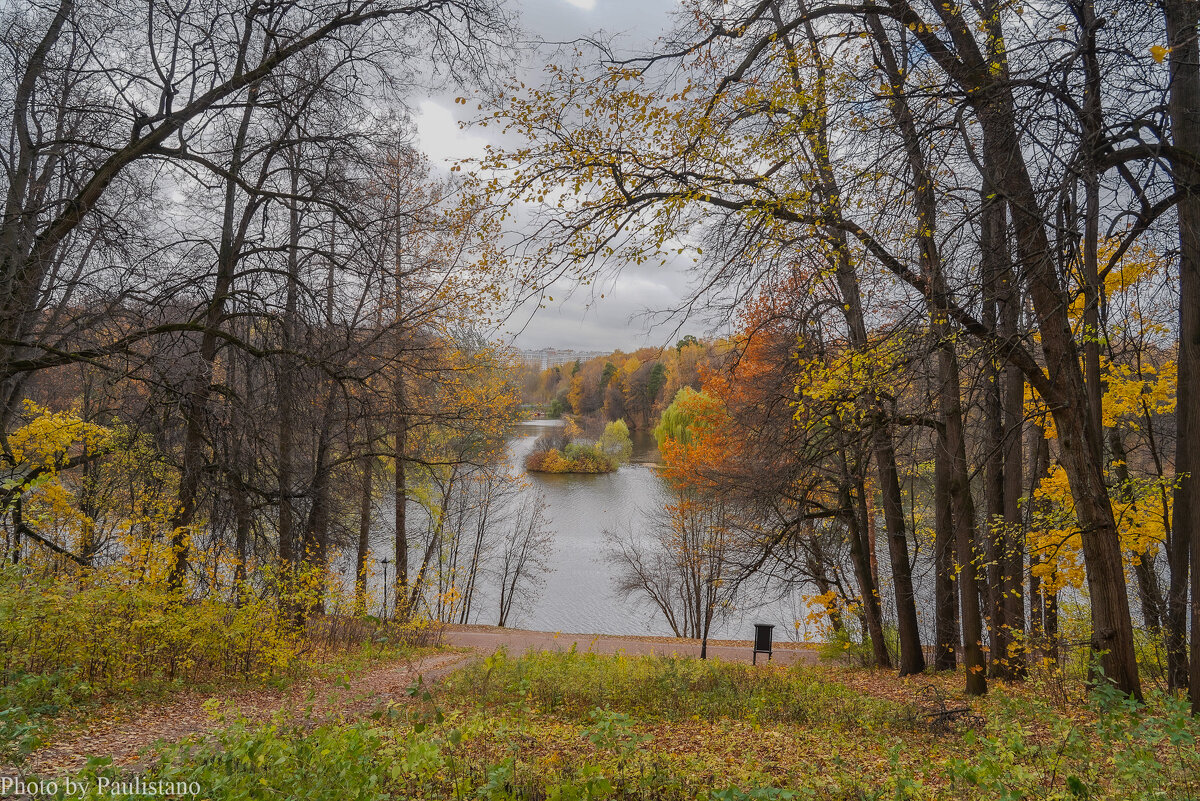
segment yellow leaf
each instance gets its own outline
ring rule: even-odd
[[[1162,63],[1167,55],[1170,51],[1170,48],[1167,48],[1160,45],[1155,45],[1150,48],[1150,52],[1152,56],[1157,63]]]

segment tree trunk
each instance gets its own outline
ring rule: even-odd
[[[944,425],[936,433],[935,460],[935,623],[937,646],[935,666],[939,670],[955,670],[957,666],[957,654],[959,646],[958,615],[955,585],[955,561],[954,532],[950,507],[948,449],[944,443]]]
[[[394,557],[396,565],[395,590],[398,603],[395,615],[401,619],[406,619],[408,612],[407,607],[400,603],[407,597],[408,585],[408,564],[409,560],[406,518],[407,504],[406,469],[407,429],[407,417],[402,408],[395,416],[394,427],[394,478],[395,548]],[[403,404],[403,381],[399,378],[395,394],[397,405]]]
[[[1175,493],[1172,543],[1168,554],[1171,572],[1168,647],[1171,686],[1183,686],[1184,629],[1187,625],[1189,561],[1191,602],[1190,607],[1191,650],[1189,683],[1193,712],[1200,715],[1200,568],[1200,503],[1195,499],[1200,490],[1200,393],[1196,392],[1200,376],[1200,169],[1180,159],[1173,164],[1175,185],[1186,191],[1177,208],[1180,244],[1179,336],[1176,420],[1177,429],[1175,471],[1178,481]],[[1173,145],[1193,159],[1200,158],[1200,48],[1197,44],[1197,28],[1200,4],[1193,0],[1164,0],[1171,80],[1169,106]]]
[[[201,476],[204,465],[204,428],[207,418],[208,404],[213,390],[214,368],[219,343],[218,334],[224,318],[240,256],[240,244],[235,226],[235,212],[238,184],[241,174],[245,147],[257,93],[252,86],[247,103],[244,107],[230,159],[229,172],[224,189],[221,238],[218,256],[215,288],[205,314],[205,329],[201,337],[198,372],[191,380],[184,402],[187,417],[183,448],[180,481],[179,504],[169,523],[173,559],[168,579],[170,587],[177,590],[183,587],[187,572],[190,550],[191,527],[197,510]]]
[[[917,618],[903,509],[890,422],[884,409],[878,405],[872,440],[887,532],[889,557],[892,571],[900,646],[900,676],[924,671],[925,661]],[[809,133],[811,150],[821,177],[822,199],[834,219],[841,219],[840,192],[829,156],[830,150],[828,123],[825,113],[826,77],[818,35],[810,23],[804,27],[817,78],[811,85],[802,79],[796,66],[802,59],[791,42],[791,34],[785,27],[777,7],[772,8],[779,36],[793,62],[790,73],[792,83],[798,93],[816,96],[815,117],[818,124]],[[861,291],[855,270],[846,232],[836,227],[828,231],[832,248],[830,254],[839,288],[851,346],[861,351],[868,347],[868,335],[862,308]],[[874,559],[873,548],[868,556]]]
[[[355,563],[355,585],[354,610],[356,615],[361,616],[366,615],[366,562],[369,551],[369,539],[373,496],[372,491],[372,482],[371,457],[367,456],[362,458],[360,495],[359,524]]]
[[[252,521],[249,500],[244,489],[240,486],[234,488],[232,494],[235,522],[235,544],[236,560],[234,576],[235,605],[239,606],[243,603],[244,587],[246,579],[246,565],[249,549],[249,539]]]
[[[996,355],[989,373],[989,429],[987,485],[987,516],[990,548],[989,575],[989,593],[991,600],[991,671],[993,676],[1010,680],[1021,678],[1025,672],[1025,657],[1019,650],[1025,629],[1024,586],[1024,529],[1020,501],[1023,490],[1023,468],[1024,376],[1020,369]],[[989,181],[984,184],[984,213],[981,222],[981,245],[992,310],[989,322],[1004,340],[1019,337],[1020,295],[1012,269],[1008,246],[1006,208]]]
[[[1042,554],[1030,552],[1029,590],[1032,614],[1030,630],[1037,656],[1043,660],[1056,660],[1057,649],[1052,640],[1057,633],[1056,616],[1056,608],[1053,604],[1054,598],[1042,585],[1041,578],[1033,571],[1042,561]],[[1030,507],[1028,511],[1029,527],[1033,525],[1033,516],[1036,510],[1035,494],[1049,467],[1049,444],[1043,428],[1035,424],[1030,426],[1029,469],[1030,484],[1028,491]]]
[[[278,413],[278,489],[279,497],[278,520],[279,553],[281,572],[286,584],[297,564],[295,533],[295,518],[293,504],[294,485],[295,439],[293,419],[291,382],[294,365],[290,352],[295,339],[294,329],[298,300],[300,226],[298,205],[295,199],[299,192],[299,170],[294,164],[291,173],[291,190],[293,199],[289,203],[289,235],[285,303],[281,325],[282,354],[276,379],[276,397]]]
[[[896,600],[900,649],[900,676],[922,673],[926,666],[920,639],[910,561],[901,492],[895,455],[889,431],[881,425],[874,434],[875,449],[887,534],[889,554]]]
[[[1052,260],[1052,250],[1041,218],[1036,215],[1036,198],[1016,135],[1010,96],[1000,90],[992,91],[1005,96],[1000,104],[981,104],[980,116],[985,132],[985,160],[995,172],[1013,210],[1014,229],[1039,325],[1045,359],[1050,369],[1042,394],[1051,409],[1059,435],[1062,464],[1067,475],[1079,520],[1091,606],[1093,650],[1098,653],[1104,674],[1120,690],[1140,699],[1141,690],[1133,644],[1132,626],[1118,533],[1104,480],[1103,453],[1067,311],[1068,303]]]
[[[1021,367],[1051,409],[1058,432],[1063,467],[1069,482],[1079,521],[1091,606],[1093,650],[1098,653],[1104,674],[1118,689],[1140,700],[1142,696],[1118,532],[1105,486],[1103,451],[1069,315],[1071,296],[1057,270],[1053,249],[1018,132],[1016,104],[1009,78],[999,14],[993,2],[984,20],[989,48],[982,53],[961,6],[949,3],[932,6],[958,53],[948,48],[944,37],[925,24],[905,0],[889,0],[900,22],[907,25],[973,105],[983,136],[983,173],[992,175],[1011,212],[1014,238],[1038,325],[1047,373],[1024,360]]]
[[[1003,594],[1004,512],[1005,473],[1003,388],[1002,383],[1002,356],[989,349],[983,352],[984,482],[984,530],[987,547],[987,586],[986,621],[990,638],[989,669],[992,677],[1003,678],[1010,647]],[[982,268],[983,300],[983,324],[990,330],[998,331],[1000,271],[998,246],[1003,237],[1003,204],[985,176],[982,188],[979,243]]]
[[[943,389],[942,404],[946,433],[944,444],[946,451],[942,456],[949,464],[949,490],[957,553],[960,615],[962,620],[963,656],[968,694],[982,694],[986,692],[986,667],[982,647],[983,626],[980,610],[980,586],[975,548],[974,508],[970,490],[963,433],[956,359],[951,345],[939,348],[939,359],[942,363]]]
[[[889,560],[892,571],[900,647],[900,676],[923,672],[925,664],[917,619],[901,493],[890,425],[885,416],[886,411],[879,407],[875,427],[871,438],[884,510],[884,518],[888,541]],[[841,238],[835,248],[836,278],[843,297],[843,308],[853,348],[862,349],[868,347],[868,337],[862,309],[859,283],[851,263],[848,243],[841,234]]]
[[[1005,622],[1009,630],[1010,650],[1015,644],[1020,650],[1010,653],[1005,674],[1008,678],[1020,678],[1025,675],[1027,660],[1023,644],[1026,626],[1024,587],[1025,561],[1025,529],[1021,503],[1024,479],[1023,474],[1024,461],[1023,442],[1025,384],[1024,373],[1016,366],[1010,363],[1005,365],[1002,376],[1004,384],[1003,410],[1004,440],[1003,532],[1001,552],[1001,585]],[[1020,294],[1008,260],[1005,234],[1004,261],[999,319],[1001,336],[1016,337],[1019,329]]]
[[[846,518],[847,532],[853,564],[862,602],[862,612],[875,666],[881,668],[891,668],[891,660],[888,652],[882,618],[881,600],[878,591],[878,586],[868,553],[868,541],[866,527],[865,485],[860,478],[856,483],[857,492],[852,494],[849,484],[850,475],[847,468],[843,480],[841,499],[843,508],[849,510]]]

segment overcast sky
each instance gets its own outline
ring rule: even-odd
[[[654,326],[646,313],[676,307],[687,292],[687,277],[682,269],[644,266],[630,267],[596,286],[569,293],[561,286],[551,287],[546,293],[556,299],[544,309],[527,309],[513,317],[506,332],[515,335],[514,344],[523,348],[555,347],[605,351],[671,344],[683,333],[703,334],[703,326],[696,322],[680,326],[678,319]],[[644,50],[670,26],[670,13],[679,7],[677,0],[512,0],[520,10],[522,27],[531,35],[549,42],[568,41],[603,31],[620,38],[614,44],[621,49]],[[419,102],[417,110],[418,145],[436,165],[446,165],[455,160],[481,155],[489,130],[461,130],[458,123],[475,109],[475,104],[454,104],[452,95],[434,95]],[[535,72],[536,62],[522,69]]]

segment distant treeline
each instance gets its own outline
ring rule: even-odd
[[[522,386],[525,403],[548,405],[551,417],[569,413],[583,417],[596,417],[611,421],[624,419],[631,429],[648,430],[656,425],[662,412],[682,387],[700,388],[705,370],[712,367],[719,359],[720,347],[716,344],[688,335],[669,348],[643,348],[631,353],[618,350],[606,355],[540,370],[531,366],[526,368]]]

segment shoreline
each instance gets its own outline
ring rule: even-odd
[[[623,640],[659,644],[672,644],[699,647],[702,640],[658,635],[635,635],[534,630],[483,624],[445,624],[443,628],[445,632],[480,633],[496,634],[505,633],[516,635],[548,636],[572,639],[589,638],[593,640]],[[775,651],[815,651],[825,643],[777,641],[772,644]],[[752,647],[753,643],[751,639],[739,640],[710,638],[707,643],[711,647]]]

